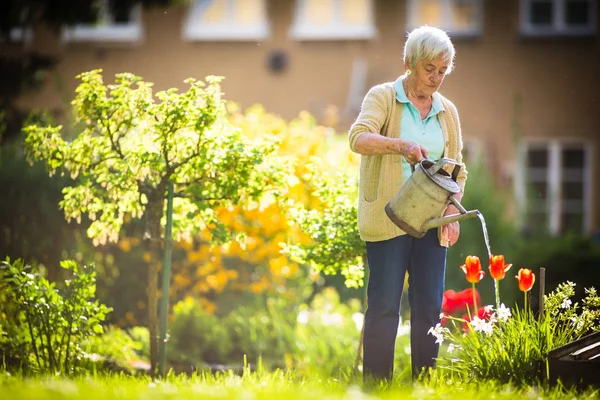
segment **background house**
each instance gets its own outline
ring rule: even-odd
[[[558,234],[570,230],[592,233],[600,229],[600,157],[595,156],[600,142],[600,97],[596,89],[600,68],[600,42],[597,31],[600,11],[596,0],[192,0],[174,6],[144,10],[135,7],[129,15],[111,15],[107,6],[99,24],[68,27],[57,33],[38,27],[30,31],[14,30],[12,43],[2,43],[3,52],[26,48],[57,55],[59,62],[42,90],[22,97],[19,102],[23,108],[48,108],[59,113],[66,110],[77,82],[74,76],[83,71],[102,67],[107,80],[117,72],[131,72],[155,83],[156,90],[183,85],[184,78],[224,75],[223,88],[227,98],[245,107],[261,102],[267,110],[291,119],[305,109],[324,123],[333,125],[344,133],[357,114],[363,96],[371,85],[394,79],[403,72],[402,53],[406,32],[425,23],[447,29],[457,48],[456,68],[442,86],[442,93],[455,102],[461,115],[467,153],[471,161],[481,161],[494,174],[500,190],[513,192],[527,229]]]

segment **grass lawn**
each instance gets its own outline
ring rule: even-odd
[[[235,374],[183,376],[170,376],[165,380],[153,380],[148,377],[134,377],[122,375],[103,375],[79,377],[70,379],[56,376],[50,377],[23,378],[0,373],[0,399],[13,400],[29,399],[34,400],[76,399],[89,400],[134,399],[245,399],[390,399],[407,398],[452,399],[585,399],[600,398],[600,391],[596,390],[576,391],[558,387],[550,388],[531,387],[519,389],[506,385],[498,385],[491,383],[466,385],[453,383],[446,379],[438,378],[426,384],[414,384],[396,379],[389,388],[378,387],[367,390],[363,389],[359,378],[337,379],[329,377],[297,378],[292,373],[274,372],[272,373],[248,373],[241,377]]]

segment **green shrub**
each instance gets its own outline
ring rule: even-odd
[[[110,309],[95,300],[95,272],[92,266],[79,266],[74,261],[68,260],[61,262],[61,266],[71,276],[59,287],[45,279],[35,267],[24,264],[20,259],[12,263],[8,259],[0,264],[0,316],[0,355],[8,369],[17,368],[26,373],[30,371],[50,373],[59,372],[70,373],[76,369],[83,353],[82,346],[84,340],[90,336],[101,334],[103,330],[101,323]]]
[[[207,364],[218,365],[241,366],[245,357],[250,365],[257,365],[260,359],[264,367],[293,370],[300,374],[320,373],[338,376],[352,369],[355,364],[362,325],[361,303],[355,299],[345,303],[340,302],[339,294],[332,288],[327,288],[318,293],[310,304],[293,304],[280,298],[268,298],[260,303],[251,303],[220,316],[208,314],[199,302],[191,297],[174,305],[173,319],[170,325],[170,344],[167,354],[172,365],[187,363],[202,368]],[[396,370],[402,373],[410,369],[409,332],[406,325],[402,325],[397,341],[396,360]]]
[[[94,365],[98,362],[101,368],[113,365],[118,368],[130,371],[134,369],[136,362],[145,358],[142,352],[144,346],[143,342],[135,339],[126,331],[110,324],[105,330],[104,334],[97,336],[91,336],[81,347],[86,354],[86,358]]]
[[[216,316],[207,313],[199,302],[191,296],[175,304],[173,308],[173,319],[170,324],[169,345],[167,355],[172,362],[194,364],[202,362],[211,363],[221,363],[225,361],[231,347],[231,341],[230,334]]]
[[[592,238],[577,234],[570,233],[558,237],[542,236],[524,238],[518,247],[518,253],[511,261],[522,267],[528,268],[538,274],[541,267],[545,268],[545,284],[547,288],[556,288],[563,282],[569,281],[575,283],[573,298],[573,302],[580,301],[586,296],[584,288],[588,286],[590,282],[600,282],[600,244]]]
[[[293,352],[294,336],[294,328],[296,321],[295,305],[288,304],[281,298],[267,298],[261,306],[249,305],[239,307],[231,312],[224,320],[225,326],[229,333],[232,343],[229,356],[233,360],[241,360],[245,354],[249,360],[257,361],[259,357],[267,360],[267,362],[282,365],[285,355]]]
[[[133,341],[140,344],[140,348],[136,349],[141,358],[149,359],[150,354],[149,331],[147,327],[140,326],[136,326],[129,329],[128,332]]]

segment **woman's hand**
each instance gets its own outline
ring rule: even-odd
[[[428,151],[423,147],[414,142],[400,139],[400,154],[402,154],[406,160],[410,165],[414,165],[420,162],[428,156]]]
[[[460,233],[460,226],[458,222],[452,222],[452,223],[442,226],[442,234],[449,239],[449,246],[453,246],[457,241],[459,237]]]
[[[460,233],[460,227],[459,222],[453,222],[442,226],[442,234],[447,237],[448,237],[449,241],[449,246],[454,245],[457,241],[459,237]],[[457,214],[461,212],[453,205],[449,204],[444,213],[444,216]]]

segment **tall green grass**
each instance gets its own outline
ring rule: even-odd
[[[410,380],[396,378],[388,385],[375,386],[367,388],[363,387],[360,375],[346,371],[335,377],[319,375],[301,377],[290,371],[267,372],[260,370],[252,372],[245,368],[243,374],[223,373],[216,375],[204,372],[190,376],[169,374],[165,380],[153,380],[148,376],[107,375],[83,376],[70,379],[57,376],[47,376],[28,378],[0,373],[0,398],[13,400],[62,400],[165,399],[342,399],[397,399],[401,398],[424,399],[564,399],[585,399],[598,398],[600,391],[591,389],[581,392],[559,386],[553,388],[530,386],[522,388],[487,381],[476,384],[467,384],[454,381],[446,373],[437,373],[427,382],[413,384]]]

